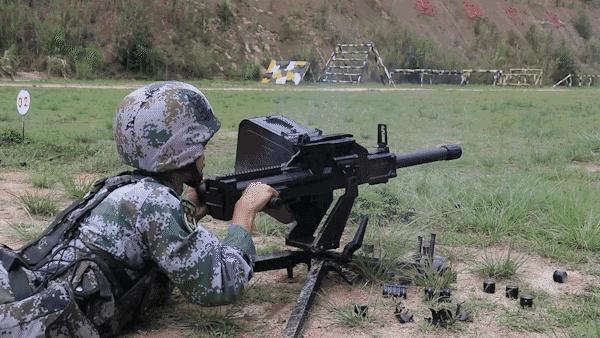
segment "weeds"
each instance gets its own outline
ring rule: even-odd
[[[500,315],[499,322],[505,327],[515,331],[543,333],[547,331],[549,328],[548,324],[542,314],[526,309],[515,308],[517,309],[508,309]]]
[[[220,21],[221,25],[221,29],[224,31],[228,30],[231,26],[233,22],[234,18],[234,14],[232,10],[232,6],[229,0],[222,0],[217,4],[216,14]]]
[[[255,221],[254,230],[258,233],[266,236],[270,236],[281,237],[286,235],[288,231],[287,225],[278,222],[269,216],[265,215],[259,214]]]
[[[571,248],[585,249],[595,251],[600,251],[600,217],[595,213],[593,208],[594,202],[593,198],[587,193],[573,191],[559,196],[554,196],[550,199],[547,212],[539,215],[540,221],[551,225],[551,230],[548,237],[565,245]]]
[[[240,308],[231,307],[223,311],[222,309],[197,311],[194,315],[180,318],[173,326],[181,328],[190,329],[201,336],[216,337],[234,337],[236,332],[239,328],[237,323],[239,315]]]
[[[257,252],[257,255],[265,255],[277,252],[282,250],[280,246],[275,244],[268,244],[270,245],[260,246],[256,248]]]
[[[573,25],[576,30],[583,39],[587,40],[591,37],[592,33],[592,28],[590,20],[586,13],[582,10],[580,10],[577,17],[573,23]]]
[[[268,303],[275,304],[279,304],[287,302],[293,294],[288,292],[288,288],[289,284],[285,283],[265,284],[259,284],[255,283],[247,288],[244,292],[242,301],[246,304]]]
[[[61,181],[68,195],[76,199],[82,198],[84,196],[90,191],[95,181],[89,178],[84,178],[64,177]]]
[[[440,270],[430,264],[427,259],[424,264],[420,267],[413,270],[413,280],[416,285],[426,287],[432,287],[435,293],[436,292],[445,288],[450,288],[451,285],[456,282],[457,273],[453,272],[451,268]]]
[[[40,234],[44,231],[44,227],[39,225],[26,223],[8,223],[6,229],[2,232],[6,232],[9,237],[13,237],[20,240],[25,241],[30,241],[38,238]]]
[[[26,193],[17,197],[26,209],[31,215],[46,216],[53,216],[58,211],[57,202],[48,195],[35,195],[30,193]]]
[[[472,269],[473,272],[483,277],[495,278],[501,280],[510,278],[514,276],[525,262],[526,258],[524,255],[516,257],[512,256],[512,247],[510,247],[506,255],[492,256],[485,252],[482,261],[476,262]]]
[[[332,318],[331,319],[336,322],[343,326],[353,328],[364,327],[375,322],[375,317],[373,314],[373,308],[372,304],[368,304],[369,308],[366,316],[358,315],[355,312],[355,307],[358,304],[351,302],[341,305],[336,305],[330,302],[325,306],[330,314]]]
[[[20,133],[13,129],[7,129],[0,132],[0,145],[6,145],[20,143],[23,141],[21,133]]]
[[[49,175],[49,174],[45,172],[42,172],[38,174],[32,174],[30,178],[32,185],[37,188],[50,188],[55,183],[54,178]]]
[[[567,295],[563,296],[560,302],[555,306],[551,306],[548,311],[549,318],[560,327],[568,328],[572,330],[571,334],[577,336],[589,336],[577,334],[579,332],[597,332],[600,315],[600,307],[597,305],[600,304],[600,287],[595,286],[587,288],[584,293],[575,295]]]
[[[464,225],[474,231],[486,236],[490,243],[494,243],[499,241],[506,235],[512,233],[518,233],[521,228],[530,221],[532,215],[533,203],[537,194],[534,183],[529,179],[523,178],[524,179],[497,187],[482,186],[473,192],[473,196],[467,196],[472,200],[468,203],[465,202],[461,212],[463,216]]]

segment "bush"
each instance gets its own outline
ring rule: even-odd
[[[422,35],[401,27],[401,26],[392,27],[382,26],[377,31],[372,34],[377,47],[388,69],[403,68],[426,68],[449,67],[454,66],[454,62],[448,59],[448,55],[439,51],[434,40],[428,36]]]
[[[320,60],[317,55],[316,49],[312,48],[308,48],[299,53],[292,56],[290,60],[305,61],[309,62],[309,71],[305,74],[304,81],[316,81],[317,79],[314,74],[319,74],[322,72]]]
[[[563,44],[555,52],[554,57],[556,61],[556,65],[554,70],[552,74],[552,78],[555,82],[559,81],[565,77],[570,74],[577,74],[577,69],[575,59],[570,50]]]
[[[328,9],[326,3],[324,2],[318,11],[317,10],[313,16],[313,27],[318,30],[322,32],[326,30],[327,29],[328,17]]]
[[[183,61],[175,66],[185,77],[200,78],[212,78],[217,69],[216,68],[216,61],[212,49],[203,44],[202,42],[194,41],[191,46],[183,51]]]
[[[295,38],[297,38],[300,32],[298,27],[294,24],[290,18],[284,15],[280,16],[281,26],[280,37],[281,41],[294,40],[298,40]]]
[[[595,38],[590,38],[586,43],[585,53],[584,58],[587,64],[588,63],[600,63],[600,42]]]
[[[241,76],[241,80],[254,81],[258,81],[260,78],[261,74],[260,70],[260,66],[254,63],[247,63],[243,68]]]
[[[20,143],[22,142],[22,134],[19,132],[13,129],[7,129],[0,132],[0,145],[4,145]]]
[[[25,193],[25,194],[18,196],[20,201],[23,205],[30,215],[47,216],[49,217],[54,215],[58,211],[58,207],[56,201],[49,195],[36,195],[29,193]]]
[[[144,7],[141,3],[134,2],[123,5],[121,13],[116,22],[114,41],[117,62],[123,66],[126,70],[141,73],[148,75],[154,75],[164,63],[163,55],[160,50],[153,48],[151,40],[152,36],[149,23],[144,13]]]
[[[579,11],[578,16],[573,23],[574,27],[577,31],[581,37],[587,40],[591,37],[592,33],[592,28],[591,23],[589,18],[584,11]]]
[[[89,47],[82,48],[77,51],[75,58],[75,76],[79,79],[88,79],[93,78],[102,62],[102,58],[100,53],[96,47],[92,46],[87,46]]]
[[[231,4],[229,0],[222,0],[218,5],[217,3],[216,13],[221,23],[220,28],[224,31],[228,30],[231,26],[234,20],[234,15]]]

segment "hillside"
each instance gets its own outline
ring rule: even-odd
[[[423,67],[451,68],[456,67],[542,67],[549,73],[578,70],[583,73],[600,73],[600,8],[598,1],[558,0],[501,1],[495,0],[339,0],[335,1],[281,0],[254,0],[164,1],[152,0],[133,2],[123,0],[97,1],[70,1],[32,0],[19,2],[0,0],[0,51],[8,50],[4,59],[14,69],[26,71],[48,71],[54,75],[81,78],[109,77],[178,78],[206,78],[219,77],[255,79],[271,58],[286,59],[309,59],[318,74],[337,42],[375,41],[388,67],[418,68]]]

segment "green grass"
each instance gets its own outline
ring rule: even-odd
[[[412,250],[417,233],[435,231],[441,244],[476,247],[514,244],[514,249],[527,254],[539,254],[586,271],[591,270],[600,259],[600,172],[587,169],[600,163],[600,97],[598,89],[578,89],[563,91],[540,91],[468,87],[479,91],[463,91],[454,86],[436,86],[427,91],[365,92],[325,92],[320,85],[306,85],[295,88],[268,87],[271,91],[224,91],[223,87],[257,87],[255,83],[204,82],[195,83],[203,88],[223,126],[206,148],[205,176],[231,172],[235,161],[237,126],[241,119],[278,112],[296,120],[301,124],[321,129],[328,133],[352,133],[358,141],[371,150],[375,147],[377,122],[388,124],[390,150],[404,152],[445,143],[458,142],[463,146],[463,157],[458,161],[436,163],[398,170],[398,176],[385,185],[362,186],[352,217],[354,223],[360,214],[371,214],[364,243],[374,244],[376,257],[384,257],[390,262],[404,259]],[[26,120],[27,144],[9,143],[0,145],[1,170],[22,171],[21,162],[27,162],[27,172],[41,173],[49,168],[70,178],[82,172],[103,175],[114,174],[129,168],[119,163],[110,129],[116,106],[131,89],[49,89],[34,87],[29,89],[34,102]],[[0,88],[0,115],[3,128],[19,131],[20,121],[13,109],[18,88]],[[258,234],[282,237],[288,228],[261,217],[255,226]],[[587,316],[573,316],[569,333],[594,332],[596,322]],[[536,326],[540,318],[526,311],[527,317],[518,324],[531,325],[530,331],[541,332]],[[501,258],[489,269],[494,274],[515,269],[504,265]],[[433,272],[425,275],[423,284],[438,282]],[[452,277],[448,276],[439,281],[439,285],[452,285]],[[346,229],[345,240],[352,237],[355,223]],[[504,319],[508,322],[522,314],[510,312]],[[579,299],[568,298],[564,301],[574,306]],[[600,304],[597,298],[592,298],[590,307]],[[550,326],[561,327],[550,317]],[[84,83],[115,83],[109,81]]]
[[[413,271],[413,277],[412,279],[416,285],[424,287],[432,287],[435,293],[445,288],[450,288],[456,281],[457,273],[451,269],[439,270],[427,263],[420,268]]]
[[[575,295],[563,295],[556,306],[552,306],[548,311],[549,318],[558,326],[567,330],[573,336],[578,336],[595,337],[600,331],[600,308],[598,305],[600,302],[600,287],[596,286],[586,289],[584,293]]]
[[[484,256],[481,260],[476,262],[472,268],[472,271],[484,278],[489,277],[501,280],[510,278],[514,276],[525,262],[527,257],[521,256],[515,256],[510,247],[506,254],[507,255],[499,255],[495,256],[491,255],[487,252],[484,252]]]
[[[55,178],[53,177],[49,174],[45,172],[40,172],[42,173],[35,173],[30,176],[30,180],[33,186],[37,188],[48,188],[52,187],[55,182]]]
[[[44,231],[44,227],[39,225],[27,223],[8,223],[6,228],[2,230],[12,237],[24,241],[30,241],[39,237],[39,235]]]
[[[90,191],[95,181],[95,180],[87,178],[64,177],[61,181],[66,192],[70,197],[77,199],[81,198]]]
[[[284,224],[279,223],[274,219],[267,215],[259,214],[255,220],[253,231],[259,234],[267,236],[285,237],[288,232],[288,227]]]
[[[58,207],[56,201],[49,195],[37,195],[30,193],[25,193],[18,196],[19,200],[23,205],[30,215],[43,216],[50,217],[57,213]]]
[[[257,251],[257,255],[264,255],[274,253],[280,251],[282,251],[281,245],[273,244],[270,244],[262,246],[257,246],[256,251]]]
[[[357,304],[353,302],[349,302],[341,305],[336,305],[332,303],[325,305],[330,315],[335,322],[343,326],[351,328],[364,328],[371,324],[376,323],[376,315],[372,312],[374,312],[374,304],[365,304],[369,306],[367,311],[367,315],[364,317],[355,313],[355,307]]]

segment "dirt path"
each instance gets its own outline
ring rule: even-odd
[[[271,86],[255,87],[199,87],[203,91],[215,91],[238,92],[256,91],[263,92],[293,91],[298,92],[403,92],[426,91],[456,91],[473,92],[496,91],[512,91],[519,90],[545,92],[567,91],[569,89],[537,88],[501,88],[497,87],[481,88],[474,88],[460,87],[452,88],[442,87],[438,88],[432,87],[382,87],[378,88],[372,87],[329,87],[328,86],[305,86],[295,87],[287,86],[275,87]],[[138,88],[143,85],[139,83],[105,84],[63,83],[38,83],[14,81],[16,82],[0,82],[0,87],[35,88],[66,88],[89,89],[118,89],[129,90]]]

